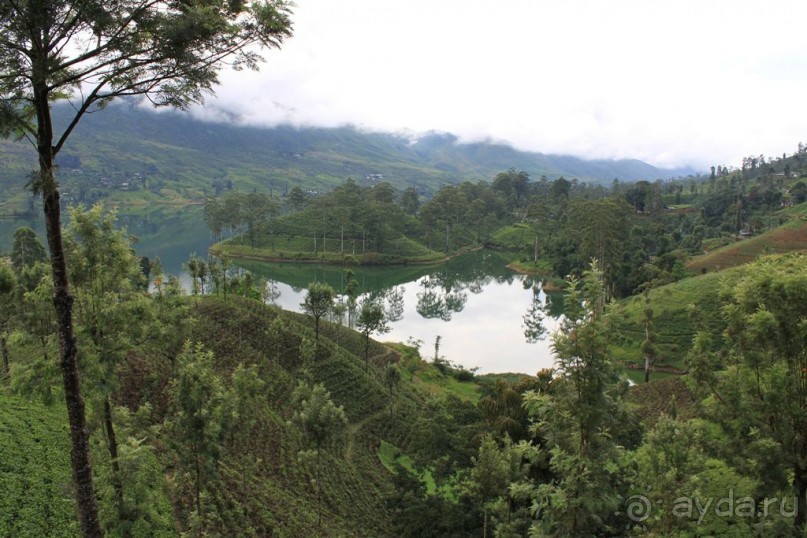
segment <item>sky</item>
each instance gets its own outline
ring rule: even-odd
[[[807,1],[630,0],[298,0],[293,8],[294,35],[279,50],[265,51],[260,72],[224,72],[215,96],[197,113],[211,119],[238,118],[240,122],[257,125],[334,126],[353,125],[361,130],[400,133],[413,137],[429,131],[453,132],[463,141],[494,140],[524,150],[575,155],[586,158],[637,158],[661,167],[691,166],[704,171],[711,165],[740,166],[742,156],[791,154],[801,140],[807,143],[807,40],[804,33]]]

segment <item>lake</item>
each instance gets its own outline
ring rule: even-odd
[[[370,296],[383,299],[388,310],[394,310],[396,321],[390,322],[391,332],[376,338],[388,341],[419,342],[422,357],[433,358],[435,340],[440,337],[439,355],[454,363],[486,373],[516,372],[532,374],[553,364],[549,336],[531,344],[525,339],[523,318],[535,300],[548,308],[544,323],[549,333],[556,328],[562,305],[562,294],[545,294],[531,277],[515,273],[505,267],[507,260],[497,252],[479,251],[462,256],[436,266],[351,267],[362,298]],[[137,254],[160,258],[167,273],[181,274],[183,264],[193,252],[203,256],[211,241],[200,207],[184,208],[159,206],[119,211],[119,222],[138,238]],[[268,263],[245,261],[233,263],[269,281],[274,291],[274,303],[285,309],[299,311],[309,281],[325,281],[339,291],[345,287],[345,268],[318,264]],[[41,232],[41,217],[34,222],[12,221],[0,222],[0,249],[10,250],[12,232],[17,226],[28,225]]]
[[[421,353],[424,358],[433,357],[436,337],[441,336],[439,355],[466,368],[478,367],[480,373],[516,372],[533,374],[553,364],[549,337],[534,343],[528,343],[524,335],[523,317],[536,300],[547,307],[550,315],[546,316],[545,325],[550,333],[555,329],[562,304],[562,294],[545,294],[531,277],[518,274],[506,268],[507,260],[496,252],[479,251],[456,258],[437,266],[351,267],[363,298],[371,296],[383,299],[386,307],[395,306],[400,318],[390,324],[392,330],[378,339],[394,341],[421,341]],[[258,276],[269,280],[277,295],[273,302],[283,308],[300,312],[308,283],[314,281],[326,282],[337,290],[343,290],[345,286],[344,268],[314,264],[264,263],[246,261],[237,264]]]

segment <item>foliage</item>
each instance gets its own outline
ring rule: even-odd
[[[335,291],[330,285],[317,282],[311,282],[308,286],[307,294],[304,301],[301,305],[303,311],[314,318],[315,326],[315,339],[318,344],[319,338],[320,319],[330,311],[333,306]]]
[[[222,381],[213,371],[214,355],[201,344],[188,341],[177,361],[177,376],[170,385],[172,411],[166,427],[171,436],[182,471],[181,480],[192,484],[195,509],[193,516],[194,526],[198,526],[198,531],[204,531],[206,513],[203,504],[203,493],[208,483],[215,478],[223,440],[230,425],[231,418]]]
[[[384,334],[390,330],[387,324],[387,319],[382,305],[371,299],[367,299],[362,301],[359,307],[359,313],[356,324],[359,330],[365,337],[364,359],[365,361],[365,371],[369,371],[369,338],[372,333]]]
[[[739,507],[753,497],[759,485],[752,479],[743,475],[722,457],[728,444],[725,434],[708,422],[701,420],[680,421],[672,417],[663,416],[646,435],[643,444],[633,454],[636,472],[634,480],[635,495],[629,496],[626,505],[635,500],[637,512],[633,515],[633,529],[636,534],[689,536],[704,535],[739,536],[755,534],[757,510],[752,509],[752,518]],[[774,516],[772,509],[771,518],[767,523],[773,522]]]
[[[117,96],[144,95],[155,104],[183,108],[200,101],[217,81],[217,73],[226,63],[239,68],[256,68],[259,58],[253,46],[277,47],[291,33],[286,4],[279,2],[145,2],[124,0],[111,6],[105,2],[89,1],[76,4],[59,0],[44,2],[7,2],[0,5],[0,137],[27,138],[36,150],[39,167],[31,182],[33,192],[42,196],[50,255],[56,324],[59,332],[60,360],[72,442],[72,458],[79,519],[84,536],[101,536],[89,451],[89,431],[86,422],[72,321],[72,303],[62,238],[60,196],[56,179],[56,158],[84,114],[101,109]],[[72,117],[60,132],[54,129],[52,102],[74,97]]]
[[[44,248],[33,230],[28,227],[20,227],[14,233],[11,255],[12,266],[17,274],[21,273],[23,269],[31,266],[39,262],[47,262],[47,255]]]
[[[136,432],[132,427],[131,420],[127,408],[117,408],[115,421],[119,431],[115,464],[114,469],[100,457],[96,466],[100,480],[98,489],[101,499],[100,514],[101,522],[108,535],[115,536],[130,536],[137,537],[158,536],[165,537],[172,536],[175,532],[171,502],[166,490],[164,470],[156,449],[143,438],[131,435]],[[116,488],[116,483],[122,483],[125,487],[120,491]]]
[[[497,508],[495,501],[500,498],[507,496],[508,486],[524,477],[524,469],[522,469],[520,454],[516,451],[509,438],[505,438],[503,446],[499,448],[492,436],[485,436],[479,447],[478,456],[472,459],[473,466],[470,470],[466,486],[471,496],[482,506],[483,516],[483,537],[488,535],[488,518],[491,508]]]
[[[297,408],[292,419],[298,423],[303,431],[315,448],[316,458],[316,484],[318,511],[318,527],[322,525],[321,485],[320,480],[320,452],[323,447],[337,439],[344,430],[348,421],[343,408],[335,405],[324,385],[318,384],[312,387],[300,382],[292,395],[292,404]]]
[[[67,427],[63,411],[19,398],[0,395],[0,451],[3,455],[0,476],[0,490],[4,491],[0,499],[0,536],[55,536],[72,537],[80,535],[75,515],[75,501],[70,490],[71,479]]]
[[[781,464],[789,466],[792,477],[793,494],[799,499],[798,513],[794,519],[795,529],[803,530],[807,516],[801,511],[807,501],[807,466],[802,455],[807,451],[804,426],[807,416],[805,377],[807,373],[807,310],[807,264],[804,255],[792,254],[787,256],[763,258],[755,263],[734,286],[722,288],[723,312],[727,320],[726,345],[719,357],[708,348],[708,335],[698,334],[689,361],[695,379],[704,391],[712,395],[712,411],[715,417],[732,435],[740,437],[756,436],[773,441],[780,449]],[[778,473],[779,481],[765,480],[770,489],[764,493],[772,494],[787,487]],[[722,364],[726,369],[725,373],[716,372],[715,364]]]
[[[548,449],[548,463],[553,475],[551,482],[536,485],[533,494],[538,521],[531,532],[560,536],[577,536],[611,528],[613,515],[621,498],[620,481],[622,449],[616,442],[622,425],[619,417],[624,416],[616,371],[607,352],[610,316],[606,306],[606,294],[602,280],[603,276],[596,262],[592,262],[592,267],[585,275],[585,280],[570,279],[565,306],[565,316],[560,329],[553,337],[553,346],[557,359],[557,377],[548,393],[527,393],[525,406],[535,421],[533,431],[544,439]]]

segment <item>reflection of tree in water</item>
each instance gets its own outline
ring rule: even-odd
[[[281,292],[277,286],[275,280],[270,280],[266,281],[265,296],[265,302],[270,303],[268,304],[276,305],[277,299],[281,296]]]
[[[523,281],[524,290],[532,289],[532,300],[530,306],[522,317],[525,337],[528,343],[534,343],[544,339],[549,334],[543,322],[547,319],[560,319],[563,315],[565,294],[561,292],[548,293],[542,289],[542,282],[540,278],[527,276]],[[543,291],[543,299],[540,298]]]
[[[405,288],[403,287],[396,286],[387,290],[385,294],[385,315],[388,321],[395,322],[403,319],[404,307],[404,296]]]
[[[518,275],[505,268],[500,258],[486,253],[478,255],[458,258],[449,262],[419,280],[421,291],[417,294],[418,300],[416,311],[425,318],[450,321],[453,315],[463,310],[467,301],[468,293],[479,294],[493,281],[510,284]]]
[[[454,282],[447,282],[431,275],[421,279],[420,284],[423,290],[417,294],[418,300],[416,307],[417,312],[423,317],[429,319],[437,318],[446,321],[450,321],[453,314],[462,311],[467,300],[467,293],[463,290],[467,287]]]
[[[546,306],[545,302],[541,300],[541,283],[538,279],[526,278],[523,281],[525,290],[531,288],[532,294],[532,300],[530,306],[523,317],[524,336],[525,336],[527,343],[535,343],[541,340],[546,336],[547,332],[544,322],[546,311]]]

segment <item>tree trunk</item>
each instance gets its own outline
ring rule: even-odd
[[[318,535],[321,536],[322,532],[322,519],[321,496],[320,469],[320,450],[318,446],[317,451],[317,466],[316,471],[317,493],[318,515]]]
[[[194,459],[195,467],[195,501],[197,516],[201,523],[203,520],[201,506],[201,475],[200,464],[198,454],[196,454]]]
[[[2,358],[3,366],[2,377],[4,380],[8,380],[10,376],[10,363],[9,352],[7,344],[7,340],[5,334],[1,334],[0,337],[0,346],[2,353]]]
[[[488,512],[486,507],[483,511],[483,538],[487,538],[488,517]]]
[[[45,77],[35,82],[35,106],[37,117],[37,138],[40,172],[38,187],[42,193],[53,283],[53,295],[60,349],[60,364],[63,380],[65,398],[71,434],[71,463],[76,493],[78,512],[82,534],[86,537],[103,536],[98,519],[98,508],[94,490],[89,445],[89,430],[86,423],[84,399],[81,392],[77,360],[77,344],[73,329],[72,314],[73,297],[70,293],[67,269],[61,231],[59,195],[54,176],[53,132]]]
[[[646,353],[645,359],[644,372],[644,382],[648,383],[650,379],[650,374],[651,358],[650,353]],[[645,324],[646,341],[650,343],[650,335],[648,323]],[[649,295],[645,296],[649,298]]]
[[[534,242],[534,264],[536,264],[537,266],[538,256],[538,236],[536,235]]]
[[[123,519],[124,514],[123,497],[123,487],[121,479],[120,468],[118,460],[118,447],[114,428],[111,404],[108,395],[104,400],[104,425],[106,433],[108,450],[110,454],[112,473],[112,483],[115,493],[119,518]]]
[[[796,512],[794,520],[794,536],[802,536],[807,524],[807,469],[797,463],[795,467],[794,486],[797,498],[796,501]]]

